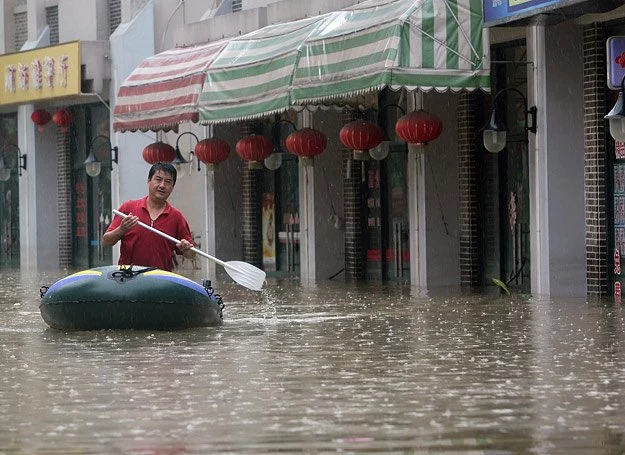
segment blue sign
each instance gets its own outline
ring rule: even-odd
[[[516,19],[559,7],[581,2],[582,0],[483,0],[484,12],[484,20],[486,26],[493,22],[502,23],[507,21]]]
[[[620,89],[622,80],[625,76],[625,36],[615,36],[609,38],[607,41],[607,55],[608,83],[609,89],[616,90]]]

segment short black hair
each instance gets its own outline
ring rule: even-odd
[[[172,175],[173,185],[175,185],[177,177],[177,171],[175,167],[171,163],[165,162],[158,162],[153,164],[149,171],[148,180],[151,180],[152,176],[159,170]]]

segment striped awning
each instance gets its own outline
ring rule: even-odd
[[[488,54],[488,44],[483,37],[482,0],[368,0],[349,8],[297,21],[273,25],[211,45],[190,48],[185,51],[212,49],[209,57],[194,65],[204,76],[203,88],[198,92],[197,85],[186,91],[197,93],[196,103],[176,104],[160,90],[154,91],[152,101],[149,96],[151,84],[174,84],[175,79],[155,80],[142,87],[142,102],[133,101],[134,94],[141,85],[134,77],[136,72],[156,73],[160,54],[143,63],[121,87],[118,102],[124,103],[120,113],[138,122],[144,119],[142,130],[154,116],[152,105],[161,109],[163,121],[153,123],[152,129],[160,129],[168,120],[170,124],[188,120],[204,123],[216,123],[248,119],[288,110],[292,107],[323,103],[384,88],[431,91],[490,89]],[[126,130],[125,119],[117,115],[118,109],[116,105],[114,128],[119,131]],[[166,114],[167,102],[171,102],[170,115]],[[185,50],[168,51],[172,56]],[[186,81],[178,81],[178,87],[184,85]]]
[[[119,89],[114,110],[114,131],[129,131],[168,130],[183,122],[197,122],[199,118],[198,105],[199,96],[206,78],[206,71],[213,60],[226,43],[222,41],[194,47],[172,49],[147,58],[132,72]]]

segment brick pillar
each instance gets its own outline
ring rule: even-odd
[[[464,92],[459,97],[457,120],[458,127],[459,197],[459,212],[460,276],[461,285],[476,286],[480,284],[479,265],[477,195],[476,169],[475,122],[475,97],[472,93]]]
[[[59,240],[59,265],[62,269],[73,265],[72,222],[71,185],[71,172],[69,142],[69,134],[59,129],[57,133],[57,161],[58,203]]]
[[[606,55],[605,41],[602,27],[599,23],[584,27],[584,147],[585,159],[584,172],[585,216],[586,278],[587,294],[598,296],[608,294],[607,241],[606,182],[606,166],[605,121],[603,117],[606,111],[605,88],[608,82],[605,69]]]
[[[262,170],[248,169],[248,162],[243,162],[241,169],[241,187],[242,201],[241,224],[241,232],[243,252],[243,260],[258,267],[262,267],[262,240],[261,217],[261,206],[260,189],[262,177]],[[250,123],[245,123],[241,128],[241,133],[243,137],[250,134],[254,131],[254,125]]]
[[[361,162],[352,160],[352,150],[343,149],[343,198],[344,208],[345,230],[344,240],[345,244],[345,277],[347,281],[356,281],[364,279],[363,228],[362,185]],[[352,112],[344,110],[343,123],[346,124],[352,121],[356,118]]]

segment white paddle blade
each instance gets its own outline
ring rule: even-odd
[[[247,288],[257,291],[261,290],[266,278],[266,273],[262,270],[248,263],[240,261],[228,261],[223,265],[226,271],[234,281]]]

